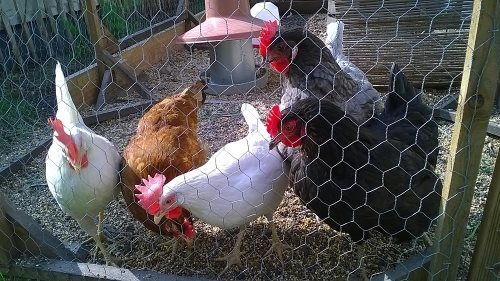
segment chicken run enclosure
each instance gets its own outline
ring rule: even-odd
[[[0,0],[0,154],[0,280],[215,280],[500,280],[500,157],[500,0],[303,0],[281,1],[163,0],[50,0],[28,1]]]

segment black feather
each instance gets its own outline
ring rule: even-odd
[[[284,110],[282,122],[295,118],[307,129],[299,152],[293,155],[290,174],[292,187],[304,204],[333,229],[348,233],[354,241],[361,242],[369,237],[368,231],[376,230],[394,237],[402,241],[410,240],[427,231],[431,223],[438,216],[442,186],[439,178],[428,165],[426,160],[405,139],[408,135],[395,126],[387,138],[386,129],[378,121],[359,126],[336,105],[327,100],[319,101],[313,98],[308,98],[294,103],[292,107]],[[380,115],[382,120],[395,122],[404,116],[389,113]],[[395,111],[399,108],[395,103]],[[399,131],[404,135],[398,136]]]

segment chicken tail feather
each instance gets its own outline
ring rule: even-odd
[[[241,107],[241,111],[246,123],[249,127],[249,133],[250,133],[257,130],[263,130],[265,129],[264,124],[260,121],[259,116],[259,114],[255,108],[251,105],[247,103],[243,103]]]
[[[385,107],[385,112],[396,112],[400,107],[405,107],[411,103],[415,104],[419,104],[422,102],[418,90],[414,88],[401,69],[396,63],[393,63],[391,69],[389,85],[389,92]]]
[[[58,110],[56,115],[57,119],[61,120],[67,124],[73,124],[77,123],[84,124],[82,118],[73,102],[72,98],[67,85],[66,79],[62,70],[61,63],[57,62],[55,70],[55,88],[56,92],[57,106]]]

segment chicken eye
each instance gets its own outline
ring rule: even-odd
[[[284,130],[288,132],[290,132],[294,130],[296,126],[296,122],[291,121],[284,124]]]

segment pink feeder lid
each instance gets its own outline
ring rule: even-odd
[[[228,40],[243,40],[260,36],[260,31],[265,24],[262,20],[255,18],[250,15],[250,9],[248,0],[205,0],[206,14],[206,20],[199,25],[193,28],[177,38],[176,43],[184,44],[189,43],[199,43]]]

